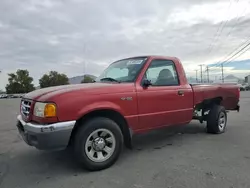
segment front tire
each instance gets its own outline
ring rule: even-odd
[[[101,117],[97,117],[92,119],[88,121],[80,128],[76,134],[74,144],[74,152],[76,157],[81,164],[87,169],[93,171],[105,169],[109,167],[115,163],[119,157],[122,150],[123,144],[123,136],[121,130],[117,124],[113,120],[106,118]]]
[[[207,120],[207,131],[208,133],[219,134],[224,133],[226,128],[227,122],[227,115],[226,111],[224,107],[219,105],[214,105],[211,109],[208,115]]]

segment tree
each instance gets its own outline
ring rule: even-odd
[[[32,85],[33,79],[33,78],[29,76],[29,74],[28,70],[23,70],[19,69],[15,72],[17,73],[12,73],[8,74],[9,78],[8,77],[9,84],[6,85],[6,91],[8,94],[19,93],[27,93],[34,90],[35,89],[33,83]]]
[[[54,86],[65,85],[69,84],[69,80],[67,76],[65,74],[61,74],[55,71],[50,71],[49,74],[44,74],[39,80],[40,88],[42,88]]]
[[[94,82],[94,78],[93,80],[90,76],[87,75],[84,75],[84,77],[82,81],[80,82],[83,83],[90,83]]]

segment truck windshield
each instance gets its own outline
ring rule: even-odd
[[[138,58],[133,58],[120,60],[113,63],[106,69],[103,72],[96,80],[98,82],[102,82],[106,81],[111,82],[119,82],[117,83],[126,82],[134,82],[140,72],[141,69],[146,61],[146,59],[145,57],[143,57]]]

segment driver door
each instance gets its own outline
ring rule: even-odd
[[[193,93],[191,92],[187,93],[187,95],[179,95],[179,90],[185,89],[185,86],[181,86],[178,78],[176,68],[174,62],[167,60],[162,59],[158,60],[156,59],[151,62],[144,76],[144,78],[151,81],[152,85],[146,88],[141,86],[143,85],[137,86],[138,105],[139,119],[140,129],[153,129],[153,128],[182,123],[187,121],[189,117],[186,112],[185,108],[190,105],[186,102],[183,103],[183,99],[191,97],[188,95]],[[159,75],[166,70],[170,71],[171,73],[170,77],[171,81],[167,80],[164,85],[164,82],[159,82]],[[161,83],[160,85],[156,83]]]

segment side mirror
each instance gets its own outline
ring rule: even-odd
[[[144,79],[142,83],[143,87],[150,87],[148,86],[152,85],[151,81],[146,79],[145,80]]]

